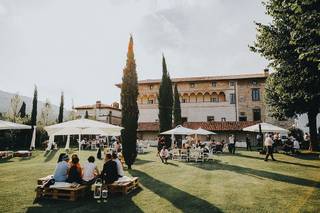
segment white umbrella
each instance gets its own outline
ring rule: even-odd
[[[173,129],[160,133],[160,134],[165,135],[189,135],[194,134],[194,130],[192,129],[186,128],[180,125],[179,125]]]
[[[31,126],[26,125],[22,124],[15,123],[7,121],[0,120],[0,130],[12,130],[27,129],[31,129]]]
[[[199,135],[208,135],[217,134],[215,133],[201,128],[197,128],[199,129],[193,130],[194,132],[194,134]]]
[[[187,128],[186,128],[180,125],[177,126],[173,129],[160,133],[160,134],[165,135],[171,135],[171,139],[172,141],[171,145],[173,148],[174,135],[189,135],[194,134],[193,131],[195,130]]]
[[[285,133],[289,132],[288,130],[271,124],[267,123],[259,123],[242,129],[244,131],[255,132],[259,132],[259,124],[261,127],[261,132],[265,133],[268,132],[285,132]]]
[[[30,146],[30,150],[33,150],[35,147],[36,131],[36,127],[35,126],[33,132]]]

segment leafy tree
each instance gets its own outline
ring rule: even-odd
[[[181,107],[179,94],[177,86],[177,84],[175,84],[174,91],[174,103],[173,110],[174,124],[175,126],[180,125],[182,124],[181,111]]]
[[[62,123],[63,122],[63,118],[64,104],[64,94],[65,93],[61,92],[61,97],[59,111],[58,119],[58,123]]]
[[[19,110],[18,112],[19,105],[20,107],[21,97],[17,94],[15,94],[11,99],[10,103],[9,114],[8,112],[10,119],[14,122],[16,122],[16,118],[18,117]]]
[[[158,114],[160,126],[160,132],[166,131],[172,128],[172,119],[173,97],[172,84],[167,68],[165,58],[163,55],[162,60],[162,66],[163,70],[162,75],[162,79],[160,84],[158,100],[159,114]]]
[[[85,114],[85,118],[88,119],[89,117],[88,111],[86,111]]]
[[[26,104],[23,100],[23,102],[20,109],[18,115],[19,113],[21,118],[25,118],[26,116]]]
[[[122,118],[121,123],[124,128],[122,131],[121,138],[122,136],[123,153],[125,161],[128,166],[128,169],[130,169],[136,158],[137,154],[136,146],[137,134],[138,123],[139,111],[137,103],[138,93],[138,84],[135,59],[134,58],[133,43],[133,39],[131,35],[128,47],[127,59],[125,68],[123,69],[123,73],[121,89]]]
[[[304,1],[296,0],[289,1],[277,0],[270,0],[265,3],[266,9],[266,13],[272,17],[272,23],[267,25],[257,23],[257,40],[251,48],[252,51],[257,52],[270,61],[270,65],[275,71],[267,80],[266,85],[265,102],[270,106],[271,115],[277,118],[293,117],[300,114],[307,113],[309,122],[311,146],[311,150],[317,150],[319,147],[316,138],[316,117],[319,112],[320,104],[320,59],[320,1],[316,0],[308,0]]]
[[[37,86],[35,86],[34,91],[33,102],[31,116],[31,123],[33,129],[35,125],[36,127],[37,119],[37,109],[38,95]]]

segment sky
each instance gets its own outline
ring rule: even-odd
[[[39,100],[49,99],[53,104],[59,104],[61,91],[64,91],[66,107],[70,108],[73,100],[74,105],[94,104],[97,99],[108,105],[120,99],[120,89],[114,85],[121,82],[122,72],[125,65],[127,48],[130,34],[133,34],[135,55],[139,80],[161,78],[162,67],[161,62],[162,53],[166,58],[167,66],[171,77],[181,77],[223,75],[247,73],[259,73],[268,65],[267,61],[257,54],[249,51],[248,45],[252,45],[256,35],[255,22],[269,23],[271,18],[265,15],[265,9],[260,0],[108,0],[0,0],[0,90],[17,93],[27,96],[32,97],[34,85],[38,86]]]

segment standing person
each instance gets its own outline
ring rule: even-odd
[[[230,154],[234,154],[235,152],[235,140],[234,135],[230,135],[229,140],[228,146],[229,152]]]
[[[246,136],[246,146],[247,152],[250,148],[250,151],[252,151],[251,146],[251,144],[248,133]]]
[[[117,171],[117,166],[116,162],[112,161],[112,155],[109,153],[107,153],[105,159],[105,163],[103,167],[103,169],[101,173],[101,177],[104,183],[109,184],[113,183],[114,181],[118,180],[119,176],[118,172]]]
[[[271,137],[271,135],[267,135],[265,140],[264,145],[265,145],[267,149],[266,158],[265,156],[265,161],[268,161],[268,157],[271,156],[272,160],[275,161],[274,157],[273,156],[273,143],[274,143]]]
[[[257,143],[259,147],[262,146],[262,137],[260,133],[258,135],[257,133],[256,141],[257,139]]]
[[[305,148],[309,149],[310,147],[310,137],[308,133],[306,132],[304,135],[304,140],[306,148],[305,146]]]

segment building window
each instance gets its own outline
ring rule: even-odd
[[[216,81],[212,81],[212,87],[216,87],[217,83]]]
[[[222,122],[225,122],[226,120],[225,116],[224,118],[223,116],[221,119]]]
[[[207,122],[211,122],[214,121],[214,116],[207,116]]]
[[[261,119],[261,110],[259,109],[253,109],[253,121],[260,121]]]
[[[195,87],[195,83],[190,83],[190,88],[194,88]]]
[[[231,93],[230,96],[230,104],[235,104],[236,100],[235,94],[233,93]]]
[[[247,115],[246,117],[245,112],[240,112],[239,121],[247,121]]]
[[[153,104],[154,102],[154,100],[153,99],[149,99],[147,103],[149,104]]]
[[[254,86],[258,85],[258,83],[255,79],[254,81],[253,79],[252,84]]]
[[[252,89],[252,101],[260,101],[260,89],[256,88]]]
[[[151,91],[153,89],[153,85],[150,85],[149,88]]]
[[[211,97],[210,100],[210,102],[219,102],[218,98],[216,97]]]
[[[184,123],[188,121],[187,117],[182,117],[181,119],[182,123]]]
[[[230,87],[234,87],[235,85],[235,81],[229,81],[229,85]]]

